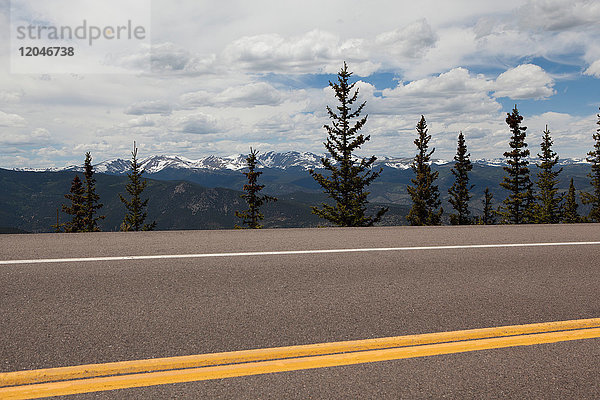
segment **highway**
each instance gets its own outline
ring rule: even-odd
[[[0,235],[0,373],[102,363],[380,338],[517,325],[600,318],[600,224],[571,225],[341,228],[72,234]],[[115,398],[479,398],[600,398],[600,338],[590,338],[335,366],[70,395],[68,399]]]

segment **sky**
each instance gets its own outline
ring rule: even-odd
[[[472,159],[503,157],[511,135],[504,119],[516,104],[524,118],[531,153],[538,153],[542,132],[547,124],[560,157],[582,158],[592,149],[600,97],[600,3],[596,0],[553,0],[355,1],[250,1],[147,0],[151,21],[148,31],[151,40],[115,61],[126,73],[13,73],[10,67],[10,2],[0,1],[0,168],[55,167],[83,163],[85,152],[90,151],[95,161],[129,157],[134,139],[142,158],[152,155],[177,155],[193,159],[204,156],[247,153],[250,146],[262,152],[291,150],[324,153],[326,106],[338,105],[329,84],[346,60],[369,119],[361,132],[371,137],[358,154],[408,158],[415,154],[415,126],[422,114],[426,117],[435,158],[451,159],[456,151],[457,134],[463,131]],[[13,0],[32,14],[41,0]],[[68,16],[70,0],[52,0],[52,6]],[[140,72],[134,68],[146,59],[152,68]]]

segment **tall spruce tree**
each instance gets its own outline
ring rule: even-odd
[[[597,125],[599,125],[597,132],[593,136],[594,141],[595,139],[594,149],[588,153],[587,161],[591,163],[591,171],[588,175],[591,179],[592,193],[582,192],[582,203],[591,205],[591,209],[588,216],[589,220],[600,223],[600,114],[598,114],[598,120]]]
[[[243,190],[246,192],[240,196],[245,199],[249,208],[247,210],[240,212],[236,211],[235,215],[242,220],[242,225],[246,225],[247,228],[252,229],[259,229],[263,227],[259,222],[264,219],[264,215],[260,211],[260,207],[265,203],[272,201],[277,201],[277,198],[265,195],[259,195],[259,192],[263,189],[265,185],[258,185],[258,177],[263,173],[256,170],[258,152],[250,147],[250,152],[247,157],[246,160],[248,172],[243,172],[246,177],[247,177],[248,183],[243,186]],[[245,227],[236,225],[236,228],[243,228]]]
[[[535,207],[534,223],[551,224],[559,223],[561,218],[561,206],[562,196],[558,194],[558,177],[563,169],[553,170],[558,163],[559,157],[552,149],[553,142],[547,124],[543,133],[541,145],[541,153],[536,154],[542,163],[536,165],[540,170],[537,174],[538,178],[537,183],[539,190],[537,197],[538,202]]]
[[[458,136],[457,153],[454,158],[455,164],[451,171],[455,178],[455,183],[447,190],[450,196],[449,201],[456,212],[450,215],[450,224],[457,225],[464,225],[471,224],[472,220],[468,206],[469,201],[472,197],[470,191],[475,185],[469,185],[469,178],[468,174],[472,169],[472,165],[470,159],[470,153],[467,153],[467,148],[463,134],[461,131]]]
[[[512,134],[511,140],[509,144],[512,150],[504,153],[508,166],[503,167],[509,176],[504,176],[500,186],[506,189],[510,192],[503,202],[498,212],[501,217],[502,223],[513,224],[520,224],[530,222],[531,210],[534,200],[532,185],[529,175],[528,161],[527,158],[530,154],[525,141],[526,137],[526,127],[520,126],[523,118],[519,113],[516,104],[511,113],[507,113],[506,123],[510,126]]]
[[[130,197],[130,200],[119,194],[120,201],[125,205],[127,212],[123,220],[121,227],[121,231],[148,231],[152,230],[157,226],[155,221],[149,224],[145,224],[145,220],[147,216],[147,206],[149,199],[141,200],[141,195],[148,183],[146,179],[142,179],[141,176],[144,172],[140,167],[137,160],[138,149],[134,140],[132,155],[132,159],[130,162],[130,173],[127,174],[129,181],[126,186],[126,190]]]
[[[493,211],[492,204],[493,195],[487,186],[484,191],[484,197],[482,201],[483,205],[483,215],[481,220],[484,225],[492,225],[496,223],[495,214],[494,209]]]
[[[577,211],[578,207],[575,188],[573,178],[571,178],[570,182],[569,189],[565,198],[565,204],[563,209],[562,220],[563,223],[577,223],[581,222],[581,218]]]
[[[435,150],[428,151],[428,144],[431,137],[428,133],[425,117],[422,115],[420,120],[416,126],[418,137],[413,141],[418,150],[411,167],[416,176],[411,181],[414,186],[408,185],[407,188],[412,200],[412,206],[406,218],[412,226],[426,225],[440,225],[443,211],[439,197],[439,190],[437,185],[434,185],[434,181],[438,178],[439,173],[431,169],[430,162],[431,156]]]
[[[81,179],[76,174],[71,183],[70,193],[63,196],[71,202],[70,206],[62,205],[62,211],[72,216],[71,221],[66,222],[64,225],[65,232],[70,233],[82,232],[85,231],[85,191]]]
[[[311,169],[310,174],[317,181],[334,204],[321,203],[321,207],[312,207],[313,213],[339,226],[370,226],[379,221],[389,208],[380,208],[373,217],[366,215],[367,196],[371,193],[365,190],[380,174],[383,170],[373,171],[372,167],[376,159],[375,155],[368,159],[355,160],[353,152],[370,140],[370,136],[366,136],[357,133],[367,122],[367,116],[359,118],[366,102],[361,103],[355,110],[351,109],[358,97],[358,88],[352,93],[356,83],[349,84],[349,79],[352,75],[344,61],[343,67],[338,74],[338,83],[329,82],[339,103],[335,112],[331,107],[327,106],[329,117],[332,121],[331,125],[323,125],[329,135],[324,145],[332,158],[322,158],[321,162],[325,169],[330,172],[330,176],[326,176]]]
[[[96,216],[99,209],[103,207],[103,204],[99,203],[99,195],[97,194],[95,185],[96,181],[93,176],[94,172],[92,164],[92,158],[90,152],[86,152],[84,165],[85,191],[84,196],[84,210],[85,214],[84,219],[84,232],[95,232],[100,231],[98,224],[98,220],[106,218],[102,215]]]

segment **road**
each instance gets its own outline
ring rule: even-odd
[[[80,260],[0,265],[0,372],[319,343],[600,317],[600,244],[504,247],[467,247],[471,245],[487,245],[600,241],[600,224],[542,226],[405,227],[300,229],[21,235],[0,235],[0,261],[137,256],[141,259]],[[323,368],[74,395],[67,398],[491,398],[600,398],[600,339],[590,339]],[[277,252],[336,249],[401,248],[417,246],[421,249],[354,252],[250,255],[143,259],[147,256],[194,254]]]

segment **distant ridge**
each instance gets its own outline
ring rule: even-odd
[[[147,174],[154,174],[167,169],[217,171],[237,171],[246,167],[245,154],[226,156],[219,156],[211,155],[194,160],[179,156],[155,155],[141,160],[140,165]],[[292,168],[299,168],[304,170],[313,169],[321,169],[322,165],[320,161],[322,156],[314,153],[293,151],[283,152],[271,152],[259,153],[258,160],[258,167],[284,170]],[[101,162],[95,165],[95,172],[117,175],[126,174],[130,169],[129,160],[119,158]],[[386,167],[403,170],[409,169],[413,159],[412,157],[385,157],[378,157],[373,167]],[[47,172],[68,171],[82,171],[82,166],[73,165],[61,168],[15,168],[12,170],[21,171]],[[475,165],[498,166],[506,165],[503,158],[483,159],[474,160]],[[586,164],[585,159],[573,159],[560,159],[559,165]],[[437,165],[447,164],[452,161],[437,159],[432,162]],[[537,159],[531,159],[530,162],[535,163]]]

